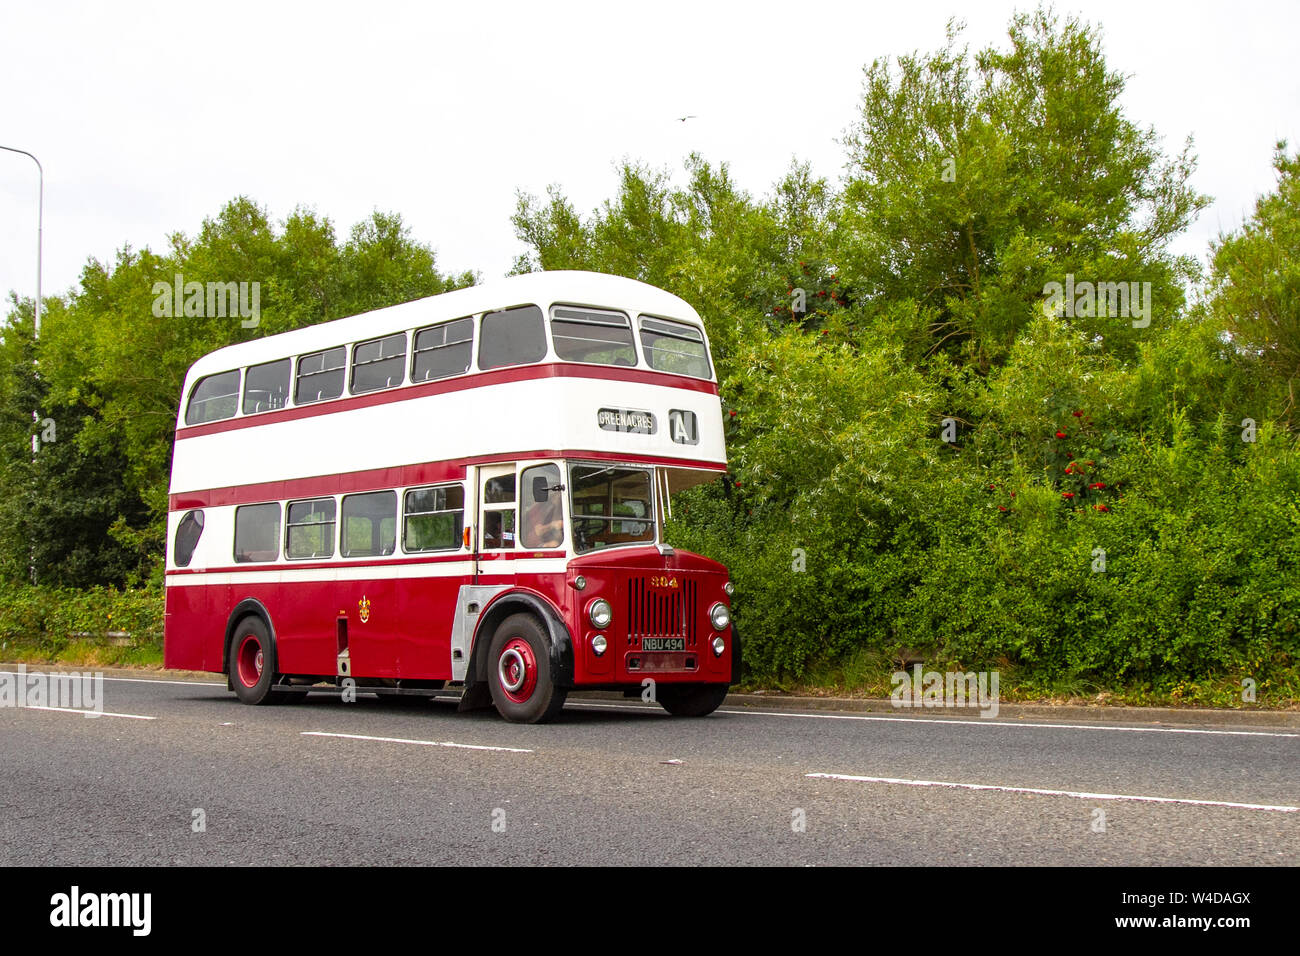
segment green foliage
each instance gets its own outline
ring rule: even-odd
[[[1016,16],[1009,31],[1010,48],[982,50],[971,63],[966,50],[957,46],[961,25],[950,24],[946,47],[931,55],[899,57],[896,69],[879,59],[866,70],[861,119],[846,136],[849,165],[836,243],[842,271],[871,313],[905,299],[931,310],[928,323],[913,329],[906,342],[916,358],[943,350],[982,370],[1001,363],[1043,299],[1044,285],[1072,274],[1086,281],[1152,282],[1153,321],[1165,324],[1182,304],[1180,281],[1192,272],[1192,263],[1169,256],[1165,247],[1208,201],[1186,185],[1194,166],[1189,147],[1175,160],[1162,159],[1154,130],[1138,129],[1119,108],[1124,79],[1106,68],[1097,31],[1072,19],[1062,24],[1042,10]],[[1114,317],[1077,316],[1072,323],[1090,337],[1103,337],[1112,353],[1130,352],[1141,339],[1131,325]]]
[[[113,637],[132,646],[161,647],[164,610],[163,593],[157,589],[118,590],[99,587],[84,589],[38,587],[27,585],[0,585],[0,640],[5,644],[33,648],[53,657],[74,642],[103,644]]]
[[[1276,191],[1258,200],[1254,214],[1238,232],[1224,237],[1213,247],[1213,272],[1214,307],[1225,319],[1240,353],[1252,360],[1271,381],[1285,387],[1287,398],[1284,412],[1288,424],[1294,420],[1296,398],[1293,385],[1300,374],[1300,155],[1287,157],[1285,142],[1278,142],[1274,158],[1279,181]]]

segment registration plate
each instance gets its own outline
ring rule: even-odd
[[[685,650],[685,638],[651,638],[647,637],[642,640],[642,651],[676,651],[680,652]]]

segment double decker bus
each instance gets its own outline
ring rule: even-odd
[[[685,300],[636,280],[586,272],[551,272],[517,276],[223,348],[198,360],[186,374],[178,417],[170,486],[166,571],[165,667],[225,673],[230,687],[245,704],[289,702],[326,683],[410,700],[459,685],[461,708],[493,706],[510,721],[539,722],[558,714],[570,689],[652,690],[671,715],[702,716],[716,709],[739,674],[742,650],[731,620],[731,584],[724,566],[663,541],[672,494],[726,472],[722,413],[704,324]]]

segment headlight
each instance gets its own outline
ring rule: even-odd
[[[596,634],[591,641],[591,645],[594,652],[598,657],[603,655],[607,649],[607,641],[604,635]]]
[[[735,588],[731,581],[727,581],[723,586],[724,593],[729,597],[734,596]]]
[[[581,591],[585,589],[587,585],[585,577],[579,574],[573,581],[572,585],[577,591]]]
[[[719,602],[714,604],[709,612],[711,621],[715,630],[724,630],[731,622],[729,607]]]
[[[608,601],[602,598],[594,600],[589,607],[589,617],[593,626],[599,629],[607,628],[612,620],[612,608]]]
[[[720,657],[725,652],[726,646],[725,639],[721,636],[716,636],[712,642],[712,649],[716,656]]]

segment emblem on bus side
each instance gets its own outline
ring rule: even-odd
[[[371,603],[368,598],[364,596],[358,602],[359,616],[361,623],[367,623],[369,619]]]

